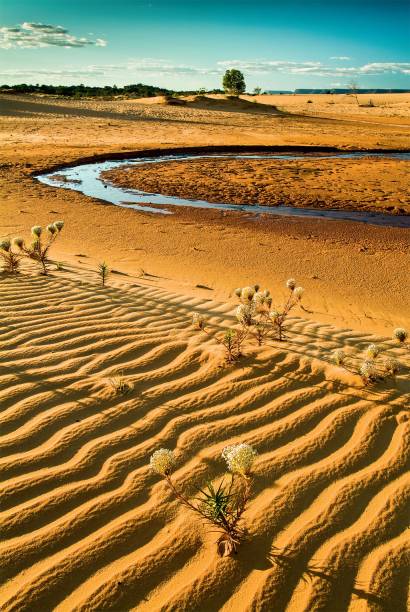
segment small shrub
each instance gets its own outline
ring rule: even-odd
[[[289,290],[289,296],[283,307],[280,309],[275,309],[270,312],[269,316],[276,330],[276,339],[282,342],[285,338],[286,321],[292,309],[299,305],[302,299],[305,290],[301,286],[296,286],[296,281],[291,278],[286,282],[286,286]]]
[[[369,384],[378,380],[379,376],[379,372],[374,361],[372,360],[365,360],[360,367],[359,372],[365,384]]]
[[[225,359],[227,363],[231,364],[238,360],[242,353],[242,346],[248,334],[248,330],[244,327],[238,330],[236,329],[228,329],[224,331],[222,335],[208,331],[205,319],[200,313],[194,312],[192,316],[192,324],[197,331],[201,331],[214,338],[225,350]]]
[[[394,377],[399,371],[400,369],[400,365],[398,361],[396,359],[392,358],[387,358],[384,362],[384,364],[383,364],[386,375]]]
[[[108,266],[105,262],[103,262],[98,265],[98,269],[97,272],[101,279],[101,283],[104,288],[106,281],[106,280],[110,272],[110,270]]]
[[[112,377],[109,381],[111,387],[117,395],[125,395],[129,393],[133,390],[134,386],[132,382],[128,381],[120,374]]]
[[[407,342],[406,341],[408,337],[408,332],[403,328],[396,328],[393,333],[393,340],[397,340],[401,343]]]
[[[342,349],[337,349],[333,354],[333,360],[336,365],[341,366],[348,371],[360,375],[364,384],[367,385],[384,380],[389,377],[393,377],[399,372],[400,366],[399,362],[393,358],[386,358],[383,363],[378,359],[382,350],[377,344],[370,344],[363,353],[365,357],[358,368],[353,364],[349,362],[345,353]]]
[[[46,226],[46,237],[44,238],[43,230],[41,226],[33,226],[31,230],[32,237],[32,241],[30,245],[26,245],[22,238],[15,239],[15,243],[23,254],[29,258],[38,262],[42,268],[42,274],[47,275],[48,271],[47,266],[50,262],[48,255],[50,248],[64,227],[64,221],[57,221]]]
[[[256,452],[250,445],[242,443],[226,447],[222,453],[230,473],[230,479],[227,483],[223,478],[216,487],[209,480],[205,487],[198,489],[200,495],[192,502],[178,489],[171,478],[171,474],[176,464],[173,452],[168,449],[163,448],[154,452],[150,459],[150,466],[155,472],[164,478],[176,498],[185,506],[201,517],[208,524],[214,527],[220,535],[217,541],[217,551],[220,556],[228,556],[236,553],[239,545],[246,533],[244,528],[241,524],[243,514],[251,497],[251,489],[252,479],[251,470]]]
[[[259,285],[240,287],[234,291],[240,302],[235,313],[238,323],[238,327],[226,330],[222,337],[208,331],[204,317],[200,313],[194,312],[192,322],[195,329],[214,336],[218,343],[224,346],[226,355],[226,361],[231,364],[241,356],[243,343],[249,336],[253,336],[260,347],[269,336],[282,342],[285,338],[285,323],[290,311],[301,302],[304,291],[302,287],[297,287],[295,279],[289,279],[286,284],[290,293],[288,299],[280,311],[275,309],[271,310],[272,300],[269,290],[261,291]]]
[[[18,246],[21,239],[15,238],[12,243],[9,239],[2,240],[0,243],[0,257],[4,263],[4,271],[10,274],[17,274],[19,270],[21,261],[22,255],[13,251],[13,246]]]
[[[342,366],[345,364],[346,360],[346,356],[345,352],[341,349],[337,349],[333,354],[333,359],[334,363],[338,366]]]

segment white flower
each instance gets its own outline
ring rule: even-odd
[[[400,365],[398,361],[396,359],[392,358],[387,358],[384,362],[384,367],[386,372],[391,375],[394,375],[398,373],[400,369]]]
[[[249,326],[253,324],[253,321],[252,316],[254,311],[251,305],[245,304],[239,304],[239,305],[236,310],[236,317],[239,322],[245,325]]]
[[[153,470],[157,473],[165,476],[170,474],[176,462],[173,452],[169,449],[161,448],[153,453],[150,459],[150,465]]]
[[[204,328],[205,324],[205,318],[200,313],[196,312],[195,311],[192,315],[192,323],[195,328],[199,330]]]
[[[393,339],[395,339],[399,341],[400,342],[405,342],[408,336],[408,332],[403,328],[396,328],[393,333]]]
[[[282,313],[276,310],[273,310],[269,312],[269,318],[274,322],[278,320],[281,316]]]
[[[48,226],[47,224],[46,230],[51,234],[55,234],[57,231],[57,229],[55,225],[53,224],[49,224]]]
[[[333,359],[335,363],[335,364],[339,366],[344,364],[346,357],[346,356],[343,350],[342,349],[338,349],[334,351],[333,355]]]
[[[242,289],[240,286],[239,288],[235,289],[234,292],[235,295],[240,298],[241,297]]]
[[[33,226],[31,229],[31,231],[32,235],[38,238],[39,238],[42,232],[42,227],[40,226]]]
[[[374,359],[379,355],[380,351],[380,347],[375,344],[370,344],[367,348],[365,352],[366,357],[370,360]]]
[[[286,281],[286,287],[292,291],[295,289],[296,285],[296,280],[292,278],[291,278]]]
[[[256,310],[260,312],[265,310],[264,306],[268,306],[268,308],[271,304],[272,300],[269,296],[270,295],[265,295],[265,292],[259,292],[254,295],[252,302],[254,305]]]
[[[369,360],[365,360],[367,361],[364,361],[360,368],[360,373],[363,378],[367,381],[375,380],[378,376],[378,372],[376,367],[373,361]]]
[[[59,221],[55,221],[53,225],[57,230],[59,232],[63,229],[64,225],[64,221],[60,220]]]
[[[241,292],[241,298],[244,302],[249,301],[251,301],[255,293],[255,287],[253,287],[247,286],[249,287],[244,287]]]
[[[11,245],[11,243],[9,239],[5,239],[0,242],[0,250],[6,251],[7,253],[10,249]]]
[[[222,452],[223,457],[227,463],[228,469],[233,473],[244,475],[250,474],[249,473],[257,453],[249,444],[243,443],[232,445],[224,448]]]
[[[293,291],[293,294],[296,299],[301,300],[302,297],[304,292],[304,288],[299,286],[300,287],[295,287]]]

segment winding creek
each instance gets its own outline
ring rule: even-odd
[[[326,209],[302,208],[287,206],[268,206],[213,203],[204,200],[186,199],[141,191],[134,189],[117,187],[104,181],[101,177],[102,172],[127,166],[134,166],[183,160],[215,158],[304,160],[317,158],[324,159],[342,158],[353,159],[364,157],[373,157],[405,160],[410,161],[410,152],[395,153],[383,152],[376,153],[353,152],[349,153],[329,153],[317,155],[312,154],[290,153],[279,154],[267,153],[261,154],[229,153],[207,154],[184,154],[138,157],[116,160],[87,163],[37,175],[39,181],[50,186],[79,191],[88,196],[100,199],[115,205],[140,211],[158,214],[171,214],[172,207],[178,206],[246,212],[255,215],[293,216],[362,222],[375,225],[410,228],[410,215],[391,215],[380,213]]]

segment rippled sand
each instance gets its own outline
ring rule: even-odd
[[[0,274],[0,402],[2,579],[0,609],[9,612],[164,610],[361,611],[406,610],[408,559],[410,352],[390,341],[392,328],[409,325],[409,231],[313,220],[255,220],[252,216],[185,210],[165,218],[106,205],[76,192],[40,185],[31,172],[107,152],[199,144],[329,144],[348,147],[407,146],[408,130],[384,121],[369,125],[346,121],[155,106],[126,114],[121,103],[65,102],[0,96],[0,189],[1,199],[0,236],[28,235],[29,227],[62,218],[67,223],[50,256],[64,267],[43,278],[29,265],[14,279]],[[223,475],[222,447],[243,440],[256,447],[254,496],[244,517],[250,535],[235,558],[219,558],[215,553],[214,539],[187,509],[180,507],[148,465],[150,453],[163,446],[175,449],[178,462],[175,481],[195,494],[194,485]],[[287,344],[246,345],[244,358],[234,367],[226,367],[218,345],[190,328],[191,310],[201,311],[217,329],[233,323],[233,287],[256,281],[271,288],[275,303],[283,302],[283,281],[292,274],[306,289],[305,310],[294,310]],[[364,389],[359,378],[332,366],[328,356],[337,347],[354,354],[376,341],[402,364],[397,379]],[[104,258],[114,270],[105,289],[100,288],[94,269]],[[120,373],[134,385],[129,395],[116,395],[109,380]]]

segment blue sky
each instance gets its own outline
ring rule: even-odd
[[[38,83],[68,84],[77,83],[117,85],[140,82],[178,89],[220,86],[222,73],[229,67],[236,67],[244,72],[249,91],[257,85],[265,89],[293,89],[297,87],[343,87],[353,79],[362,87],[410,88],[410,2],[400,0],[303,0],[269,0],[115,0],[14,0],[0,3],[0,83]]]

